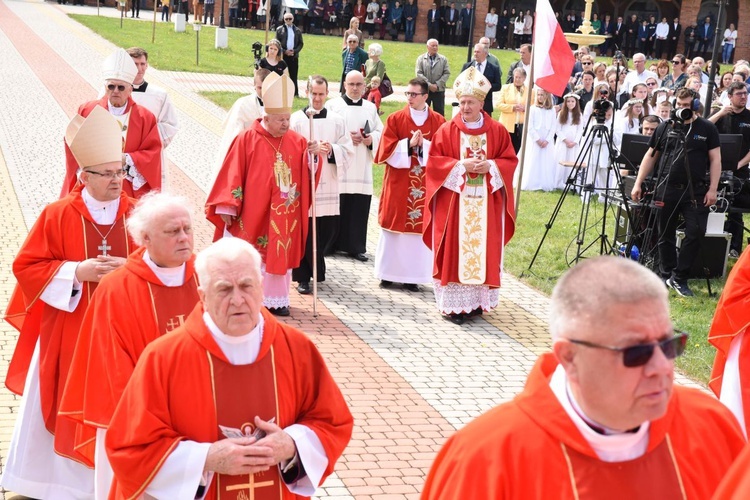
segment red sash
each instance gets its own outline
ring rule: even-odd
[[[277,425],[282,425],[279,421],[277,401],[274,351],[272,346],[268,353],[254,363],[245,365],[232,365],[210,355],[213,377],[213,383],[218,423],[223,426],[239,428],[249,435],[255,430],[254,418],[256,415],[265,420],[275,417]],[[281,500],[283,496],[282,481],[277,467],[273,467],[266,471],[250,475],[233,476],[217,474],[214,479],[217,500]]]
[[[157,331],[160,336],[170,332],[183,324],[186,316],[192,311],[199,299],[197,292],[197,281],[194,275],[193,279],[194,286],[188,283],[178,287],[154,286],[150,283],[148,283],[153,312],[156,321]]]
[[[653,450],[636,459],[622,462],[604,462],[595,457],[585,455],[563,445],[563,450],[568,460],[572,485],[577,499],[600,499],[604,497],[610,500],[653,499],[665,500],[686,498],[684,487],[671,451],[671,445],[668,436]],[[658,478],[658,480],[647,480],[643,478]]]

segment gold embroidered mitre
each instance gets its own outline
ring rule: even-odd
[[[491,84],[483,74],[478,71],[476,67],[472,66],[462,72],[456,79],[453,86],[457,100],[463,95],[473,96],[482,102],[491,89]]]
[[[282,114],[291,113],[294,99],[294,86],[293,82],[286,72],[280,76],[272,71],[263,82],[262,91],[264,110],[266,114]]]
[[[76,115],[70,122],[66,130],[65,141],[79,165],[81,169],[114,162],[121,164],[122,160],[122,130],[118,121],[105,109],[97,105],[92,110],[86,118]]]
[[[131,56],[123,48],[118,48],[104,60],[102,68],[102,77],[104,81],[111,80],[120,80],[132,84],[136,77],[138,72],[137,68]]]

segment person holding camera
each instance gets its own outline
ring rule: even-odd
[[[663,180],[656,188],[655,198],[664,201],[659,213],[659,242],[658,246],[661,276],[669,287],[674,289],[680,296],[689,297],[694,295],[687,283],[690,270],[699,253],[702,238],[705,233],[709,207],[715,204],[721,168],[721,156],[718,130],[714,124],[698,115],[696,111],[699,106],[697,93],[684,87],[676,92],[676,108],[670,121],[660,124],[649,142],[649,149],[641,163],[637,178],[631,193],[633,201],[638,202],[644,197],[642,183],[653,172],[662,155],[673,153],[665,147],[674,142],[669,139],[677,135],[684,142],[683,151],[676,154],[672,163],[659,166],[665,171],[658,172],[658,177]],[[683,217],[685,224],[685,236],[678,255],[676,255],[676,232],[679,214]]]

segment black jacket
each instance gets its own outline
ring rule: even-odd
[[[296,26],[292,24],[292,28],[294,33],[294,53],[293,58],[297,58],[304,45],[301,30]],[[287,27],[285,23],[276,29],[276,36],[277,40],[281,43],[283,51],[286,51],[287,33]],[[291,56],[284,55],[285,59]]]

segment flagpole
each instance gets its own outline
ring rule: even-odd
[[[516,217],[517,219],[520,204],[521,190],[525,157],[525,148],[528,132],[528,124],[530,112],[531,98],[532,88],[534,84],[533,76],[534,74],[534,48],[532,44],[530,67],[530,71],[528,77],[528,84],[526,100],[521,144],[520,149],[518,185],[516,189],[515,208]]]

